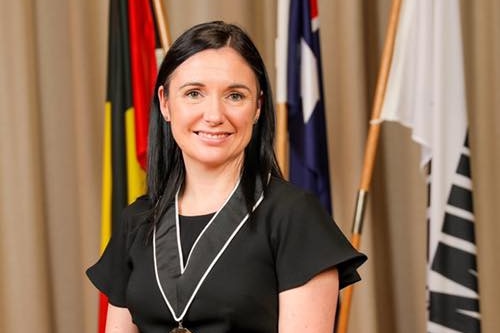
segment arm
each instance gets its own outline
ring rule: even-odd
[[[139,333],[139,331],[135,324],[133,324],[131,314],[127,308],[117,307],[113,305],[108,303],[108,307],[105,333]]]
[[[279,294],[279,333],[293,333],[300,332],[329,333],[333,332],[337,302],[339,291],[339,284],[338,273],[336,269],[332,268],[318,274],[305,284],[296,288],[284,291]]]

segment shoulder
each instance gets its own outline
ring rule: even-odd
[[[126,228],[129,229],[137,227],[142,224],[146,222],[149,213],[152,208],[152,204],[150,199],[145,195],[139,197],[133,202],[129,205],[124,208],[122,212],[122,222],[126,224]]]
[[[268,186],[265,193],[266,197],[271,197],[286,195],[291,198],[303,196],[306,192],[302,189],[284,179],[276,177],[271,177],[269,180]]]
[[[143,195],[141,196],[140,196],[134,201],[124,209],[124,214],[131,215],[142,213],[146,211],[148,211],[152,208],[152,204],[151,201],[147,195]]]
[[[310,208],[314,210],[318,209],[318,210],[322,211],[324,210],[316,196],[310,192],[306,191],[287,181],[276,177],[271,177],[268,187],[264,196],[266,201],[281,208],[288,210],[292,210]]]
[[[321,204],[318,198],[313,194],[296,186],[285,180],[272,177],[264,194],[264,199],[256,212],[258,216],[260,216],[267,220],[274,228],[286,228],[289,226],[299,224],[323,224],[332,222],[332,217]]]

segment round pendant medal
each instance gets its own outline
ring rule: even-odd
[[[181,323],[179,326],[180,327],[177,327],[171,330],[169,333],[192,333],[192,332],[188,330],[189,329],[183,327]]]
[[[170,331],[170,333],[192,333],[189,330],[183,327],[177,327]]]

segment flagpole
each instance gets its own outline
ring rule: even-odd
[[[401,0],[392,0],[389,20],[376,87],[369,130],[366,142],[363,168],[356,202],[352,229],[351,242],[354,248],[359,249],[360,245],[366,201],[372,178],[376,154],[380,131],[380,121],[379,119],[384,99],[388,76],[390,68],[394,46],[401,3]],[[341,300],[341,304],[337,329],[337,333],[346,333],[347,331],[349,314],[353,291],[353,285],[347,287],[343,292]]]
[[[165,53],[166,53],[168,49],[171,44],[171,36],[168,22],[168,18],[163,6],[163,1],[159,0],[153,0],[153,9],[155,16],[161,45]]]
[[[284,177],[288,179],[289,168],[288,157],[288,143],[287,138],[288,134],[287,123],[287,112],[288,112],[286,103],[277,103],[276,118],[277,118],[276,135],[276,152],[278,163],[282,172]]]
[[[277,29],[275,62],[276,68],[276,129],[275,150],[278,164],[285,178],[289,179],[288,123],[287,90],[288,44],[290,5],[290,0],[278,0],[277,5]]]

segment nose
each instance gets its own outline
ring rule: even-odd
[[[224,120],[224,106],[222,102],[219,98],[215,97],[213,97],[210,102],[205,110],[203,115],[204,121],[212,125],[216,125],[221,124]]]

